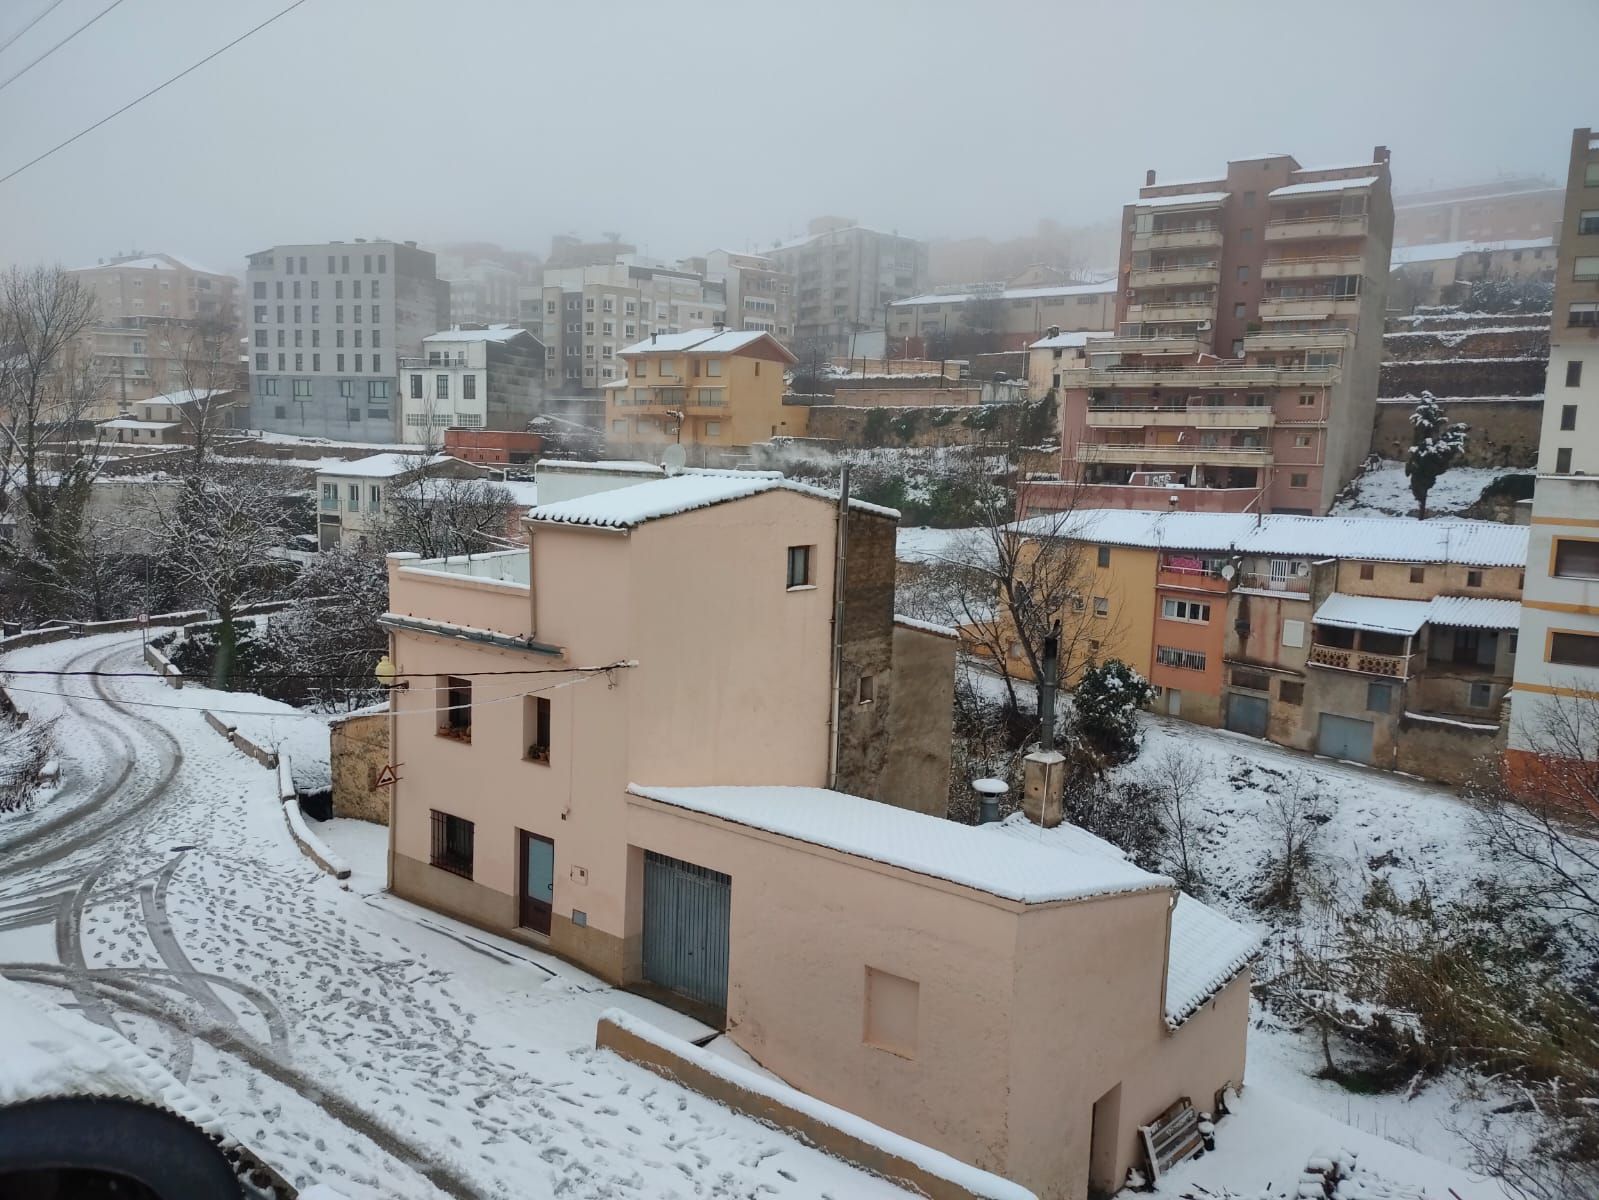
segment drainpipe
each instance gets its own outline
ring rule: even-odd
[[[837,787],[841,734],[840,721],[842,674],[842,652],[848,531],[847,527],[849,498],[850,467],[847,461],[841,468],[836,535],[834,593],[831,658],[831,701],[829,727],[828,787],[833,790]]]
[[[393,894],[395,889],[395,868],[398,814],[398,779],[390,783],[388,791],[389,812],[386,890]],[[396,710],[397,694],[396,689],[390,688],[388,692],[388,722],[389,744],[386,765],[391,765],[397,760],[397,714]],[[397,647],[397,635],[391,630],[388,637],[388,656],[393,663]]]

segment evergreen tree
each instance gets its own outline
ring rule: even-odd
[[[1411,490],[1419,505],[1419,517],[1424,520],[1427,515],[1427,497],[1439,478],[1464,453],[1469,426],[1463,423],[1450,423],[1430,392],[1424,391],[1410,417],[1413,430],[1413,440],[1406,457],[1405,468]]]

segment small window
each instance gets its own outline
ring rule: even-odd
[[[1374,712],[1386,713],[1390,711],[1392,702],[1392,686],[1386,683],[1372,682],[1367,685],[1366,710]]]
[[[551,755],[551,700],[546,696],[526,696],[524,700],[524,739],[526,746],[526,760],[549,766]]]
[[[859,677],[857,691],[857,703],[862,705],[872,703],[875,698],[875,677],[871,675],[863,675]]]
[[[1239,284],[1244,284],[1248,283],[1250,275],[1250,269],[1248,265],[1239,265],[1236,269],[1236,279]]]
[[[1473,708],[1486,709],[1491,707],[1493,702],[1493,688],[1491,684],[1483,682],[1469,684],[1468,705]]]
[[[1579,256],[1574,259],[1573,280],[1586,280],[1599,279],[1599,256]]]
[[[1312,407],[1315,403],[1315,394],[1301,393],[1298,397],[1297,403],[1299,407]]]
[[[1233,687],[1257,691],[1269,691],[1270,678],[1266,672],[1253,669],[1234,667],[1231,672],[1231,682]]]
[[[431,862],[433,866],[470,879],[473,874],[473,859],[475,827],[472,821],[432,809],[432,843]]]
[[[1293,489],[1304,489],[1308,488],[1308,473],[1290,473],[1290,487]]]
[[[472,718],[472,684],[470,679],[450,676],[439,676],[436,695],[439,699],[437,718],[438,735],[466,742],[471,742]]]
[[[1574,632],[1552,632],[1550,636],[1548,660],[1552,664],[1599,668],[1599,635]]]
[[[1305,624],[1304,620],[1285,620],[1283,624],[1281,641],[1283,646],[1291,648],[1302,648],[1304,644]]]
[[[812,586],[812,546],[792,546],[788,549],[787,568],[787,587],[791,589]]]
[[[423,398],[423,375],[414,373],[410,375],[410,397],[413,399],[419,399]]]
[[[1239,302],[1234,304],[1234,310],[1233,314],[1235,318],[1242,318],[1246,316],[1247,306],[1245,303]]]
[[[1553,576],[1565,578],[1599,579],[1599,541],[1564,538],[1556,538],[1554,542],[1554,557]]]
[[[1299,681],[1282,680],[1279,684],[1278,699],[1286,704],[1301,705],[1303,701],[1304,684]]]
[[[918,1032],[919,984],[915,981],[868,966],[866,970],[864,1027],[863,1040],[866,1044],[905,1058],[915,1058],[918,1046]]]
[[[1111,547],[1101,545],[1097,549],[1097,565],[1101,568],[1109,568],[1111,560]]]
[[[1566,363],[1565,386],[1570,387],[1580,387],[1582,377],[1582,360],[1571,360]]]
[[[1093,608],[1094,616],[1099,618],[1108,617],[1108,598],[1096,596],[1093,600]]]
[[[1481,570],[1468,570],[1467,575],[1467,586],[1471,588],[1481,588],[1483,585],[1483,574]]]
[[[1413,584],[1425,583],[1425,568],[1421,566],[1411,566],[1409,569],[1409,582]]]
[[[1572,404],[1561,405],[1559,427],[1561,431],[1574,431],[1576,427],[1578,405]]]
[[[1363,581],[1370,581],[1374,580],[1374,563],[1365,562],[1360,564],[1359,578]]]
[[[1572,459],[1572,449],[1568,447],[1557,448],[1556,458],[1555,473],[1563,475],[1571,473]]]

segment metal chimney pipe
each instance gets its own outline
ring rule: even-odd
[[[1009,790],[1006,781],[997,778],[987,777],[973,780],[971,785],[979,795],[980,809],[979,824],[997,823],[999,819],[999,798]]]
[[[1040,749],[1046,753],[1055,750],[1055,704],[1058,685],[1059,667],[1058,657],[1059,653],[1060,624],[1057,619],[1044,641],[1042,669],[1043,675],[1039,690]]]

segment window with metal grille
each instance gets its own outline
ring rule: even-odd
[[[431,865],[470,879],[473,873],[474,825],[472,821],[433,809],[431,814],[432,832]]]
[[[1206,655],[1200,652],[1176,648],[1160,646],[1157,650],[1156,661],[1162,665],[1182,669],[1202,671],[1206,668]]]

